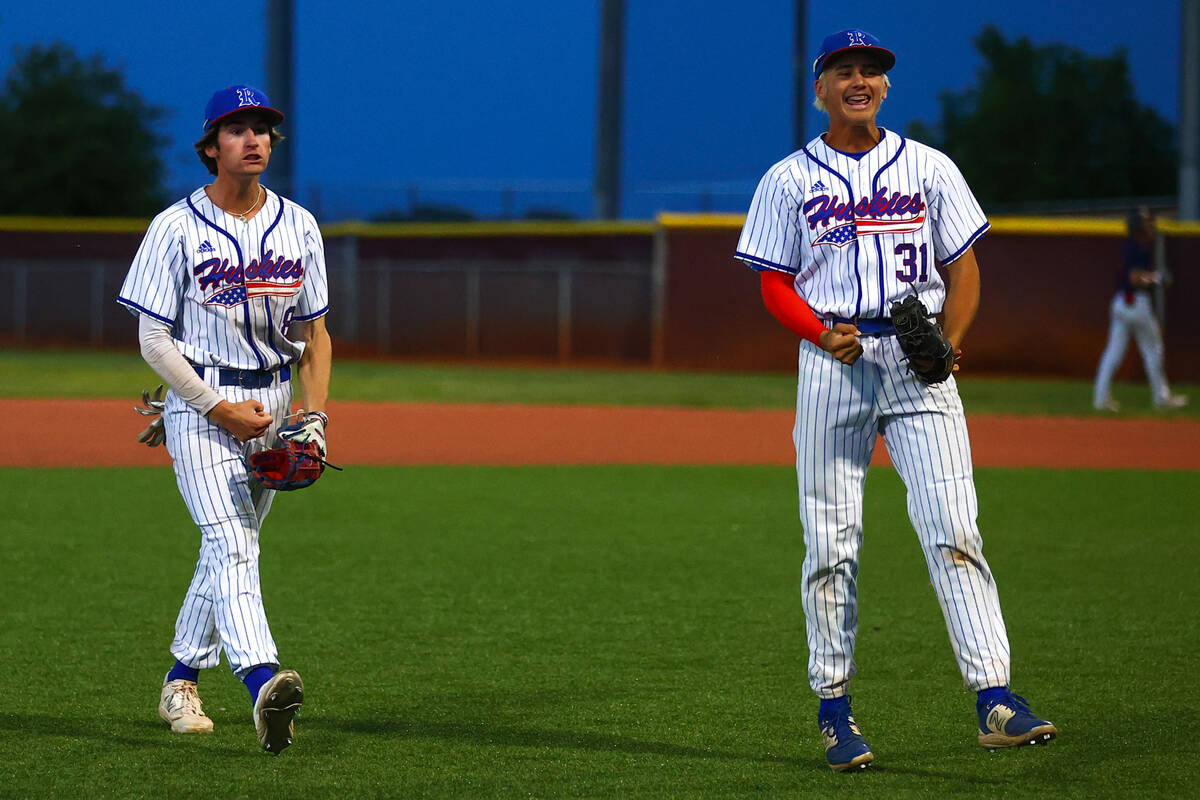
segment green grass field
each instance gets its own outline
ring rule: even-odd
[[[798,578],[803,549],[791,469],[769,467],[357,468],[279,500],[263,534],[262,573],[268,612],[286,665],[300,670],[309,691],[295,746],[276,759],[257,750],[246,691],[224,666],[204,673],[200,689],[217,731],[210,736],[177,737],[157,719],[156,705],[175,617],[199,544],[168,469],[0,470],[5,492],[0,645],[0,797],[715,797],[823,795],[853,797],[1172,797],[1186,793],[1200,737],[1200,690],[1193,678],[1200,621],[1194,565],[1200,556],[1195,507],[1200,472],[977,470],[986,553],[999,581],[1014,657],[1014,686],[1060,726],[1062,736],[1048,747],[990,754],[975,745],[973,697],[961,684],[894,471],[873,469],[868,482],[855,710],[878,759],[871,773],[838,776],[825,766],[807,674]],[[333,392],[338,399],[789,407],[793,376],[426,366],[338,362]],[[155,380],[136,355],[0,352],[0,396],[132,397]],[[1086,382],[961,380],[969,411],[1090,414]],[[1130,415],[1151,414],[1144,385],[1117,387]]]
[[[575,369],[466,365],[441,365],[335,359],[331,393],[336,400],[415,402],[532,403],[750,408],[792,408],[795,402],[795,375],[783,373],[704,373],[639,369]],[[121,353],[86,351],[4,351],[0,353],[0,397],[93,397],[135,399],[141,390],[160,382],[136,352]],[[977,376],[966,372],[958,382],[968,413],[1097,416],[1091,405],[1091,382],[1080,380],[1023,379]],[[1112,392],[1124,409],[1120,415],[1200,419],[1200,385],[1177,384],[1172,389],[1195,397],[1193,405],[1177,411],[1159,412],[1152,408],[1146,383],[1117,383]]]
[[[1197,473],[980,470],[978,483],[989,558],[999,580],[1014,653],[1014,686],[1061,727],[1061,738],[1047,747],[989,754],[974,744],[973,697],[962,688],[894,472],[876,469],[869,477],[856,712],[878,756],[874,773],[838,776],[825,767],[807,684],[797,577],[803,549],[794,509],[795,476],[787,468],[444,468],[360,468],[279,502],[264,534],[262,568],[267,605],[285,662],[301,671],[309,691],[294,747],[275,759],[256,750],[246,691],[224,667],[204,673],[200,687],[217,729],[212,736],[173,736],[154,713],[172,626],[198,543],[167,469],[0,471],[9,497],[0,584],[5,587],[5,624],[0,631],[0,795],[25,797],[705,797],[829,795],[875,798],[918,796],[1166,797],[1188,784],[1198,741],[1195,645],[1200,638],[1194,565],[1200,556],[1194,520],[1179,504],[1197,489]]]

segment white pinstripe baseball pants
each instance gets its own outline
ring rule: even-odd
[[[166,439],[181,495],[202,535],[198,563],[177,618],[171,652],[181,663],[199,669],[217,666],[223,647],[232,670],[240,676],[254,666],[265,664],[278,667],[278,655],[265,614],[259,576],[259,533],[276,493],[250,480],[244,458],[275,441],[275,433],[291,407],[291,383],[275,381],[271,387],[256,389],[217,385],[217,369],[206,369],[205,380],[230,402],[255,398],[275,420],[265,436],[243,444],[232,435],[196,412],[171,391],[166,396]]]
[[[877,433],[882,433],[891,458],[906,487],[908,512],[926,559],[929,576],[944,615],[954,653],[966,685],[973,690],[1009,684],[1009,646],[994,579],[983,556],[969,442],[964,414],[954,379],[929,388],[912,377],[900,362],[902,356],[896,336],[862,337],[863,355],[850,367],[805,341],[800,348],[796,422],[793,430],[805,548],[802,589],[809,654],[809,682],[818,696],[827,700],[846,694],[848,682],[857,672],[854,655],[858,619],[857,598],[858,556],[863,537],[863,488]]]
[[[1164,346],[1158,321],[1147,290],[1134,293],[1131,301],[1127,301],[1124,292],[1117,292],[1110,304],[1110,327],[1106,346],[1101,358],[1094,384],[1094,405],[1099,408],[1109,401],[1113,377],[1123,362],[1131,333],[1138,345],[1154,402],[1165,401],[1171,394],[1164,367]]]

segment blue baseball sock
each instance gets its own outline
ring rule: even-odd
[[[274,676],[274,670],[267,666],[258,666],[253,669],[242,679],[250,694],[252,706],[257,700],[262,686]]]
[[[167,675],[166,682],[183,679],[193,682],[198,682],[199,670],[188,666],[178,661],[177,660]]]
[[[820,699],[819,716],[820,719],[827,719],[845,710],[849,710],[850,704],[850,696],[846,695],[841,697],[832,699]]]
[[[993,702],[1006,699],[1009,693],[1007,687],[991,687],[978,692],[978,698],[979,704],[985,706]]]

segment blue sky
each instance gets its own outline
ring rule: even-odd
[[[497,215],[504,209],[502,187],[513,187],[512,209],[518,215],[531,206],[554,206],[589,214],[594,152],[598,0],[446,0],[439,2],[296,0],[296,100],[284,129],[294,149],[297,197],[327,219],[362,217],[386,207],[406,208],[411,198],[469,206],[482,215]],[[744,210],[757,177],[791,149],[793,0],[627,0],[626,67],[623,146],[623,216],[646,219],[659,210]],[[843,4],[809,2],[807,55],[827,33],[852,26],[870,30],[897,54],[892,90],[879,119],[899,131],[914,119],[937,120],[939,92],[972,86],[980,64],[970,41],[986,23],[996,24],[1008,38],[1025,34],[1038,43],[1063,42],[1098,56],[1127,49],[1138,98],[1172,121],[1178,121],[1179,1],[1011,0],[976,10],[958,2],[861,0],[850,13]],[[171,191],[179,195],[208,178],[190,146],[201,133],[203,107],[214,90],[237,82],[263,86],[265,0],[207,0],[200,4],[58,0],[50,14],[42,4],[11,5],[0,11],[0,71],[8,72],[15,47],[60,40],[123,71],[130,86],[169,111],[167,161]],[[809,108],[806,129],[811,137],[822,129],[822,116]]]

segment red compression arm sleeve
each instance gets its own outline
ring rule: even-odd
[[[761,272],[761,289],[764,305],[785,326],[802,338],[819,345],[820,334],[827,330],[808,305],[795,291],[791,277],[781,272],[766,270]]]

